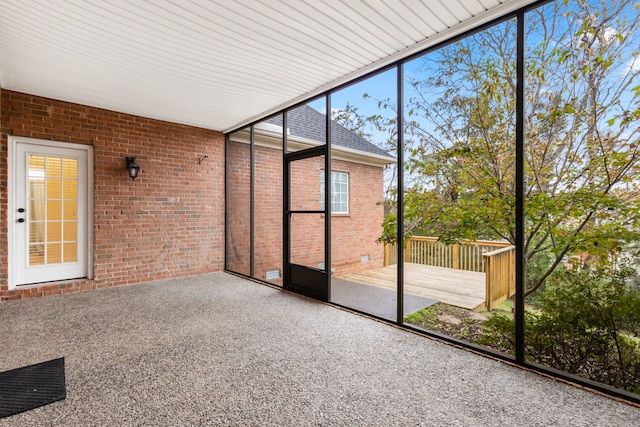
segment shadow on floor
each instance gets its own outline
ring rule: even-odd
[[[391,321],[396,321],[397,313],[397,295],[396,291],[381,288],[332,277],[331,302],[367,313],[372,314]],[[410,314],[439,302],[439,301],[432,299],[408,294],[404,294],[404,316]]]

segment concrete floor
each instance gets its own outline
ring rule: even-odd
[[[632,406],[339,309],[222,273],[196,277],[0,304],[0,371],[65,356],[68,399],[0,420],[0,426],[212,425],[353,426],[423,425],[428,426],[595,426],[638,426],[640,421],[640,409]]]

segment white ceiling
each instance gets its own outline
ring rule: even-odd
[[[3,88],[153,118],[218,130],[227,131],[331,88],[529,3],[534,0],[37,0],[0,0],[0,84]]]

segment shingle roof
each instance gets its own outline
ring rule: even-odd
[[[294,109],[288,111],[288,127],[290,132],[289,137],[299,137],[324,143],[326,134],[325,127],[325,115],[306,105],[303,105]],[[332,144],[347,148],[381,156],[391,157],[389,153],[380,148],[334,121],[331,121]],[[270,123],[282,126],[282,115],[278,115],[266,121]]]

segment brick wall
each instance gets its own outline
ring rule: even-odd
[[[383,196],[383,168],[333,159],[332,170],[349,173],[349,213],[332,215],[332,268],[336,275],[382,266],[384,253],[383,246],[376,243],[382,232],[383,208],[379,203]],[[266,271],[282,268],[282,151],[255,145],[255,262],[254,277],[264,280]],[[249,259],[250,249],[248,244],[249,226],[249,165],[249,144],[231,143],[229,158],[230,197],[229,208],[230,213],[229,224],[230,237],[228,261],[230,270],[249,275]],[[292,217],[291,246],[292,260],[297,263],[314,267],[324,261],[324,214],[297,214]],[[292,163],[292,210],[320,210],[320,176],[324,166],[324,158],[311,158]],[[365,255],[369,256],[369,262],[363,263],[360,258]]]
[[[384,246],[375,242],[382,235],[382,225],[384,214],[384,208],[380,203],[383,199],[383,168],[371,166],[356,163],[334,160],[331,168],[336,171],[349,173],[349,215],[332,215],[332,267],[337,275],[352,272],[361,271],[370,268],[382,267],[384,259]],[[361,263],[361,256],[369,256],[369,262]]]
[[[4,90],[0,94],[1,170],[0,198],[3,207],[7,207],[7,144],[9,135],[93,145],[94,162],[93,231],[94,247],[93,267],[94,279],[27,287],[9,291],[7,277],[7,209],[0,209],[0,299],[12,299],[68,292],[192,275],[221,270],[224,264],[224,136],[218,132],[145,118]],[[125,156],[137,156],[136,162],[141,166],[139,178],[132,182],[125,169]],[[197,158],[204,155],[209,157],[198,166]]]

